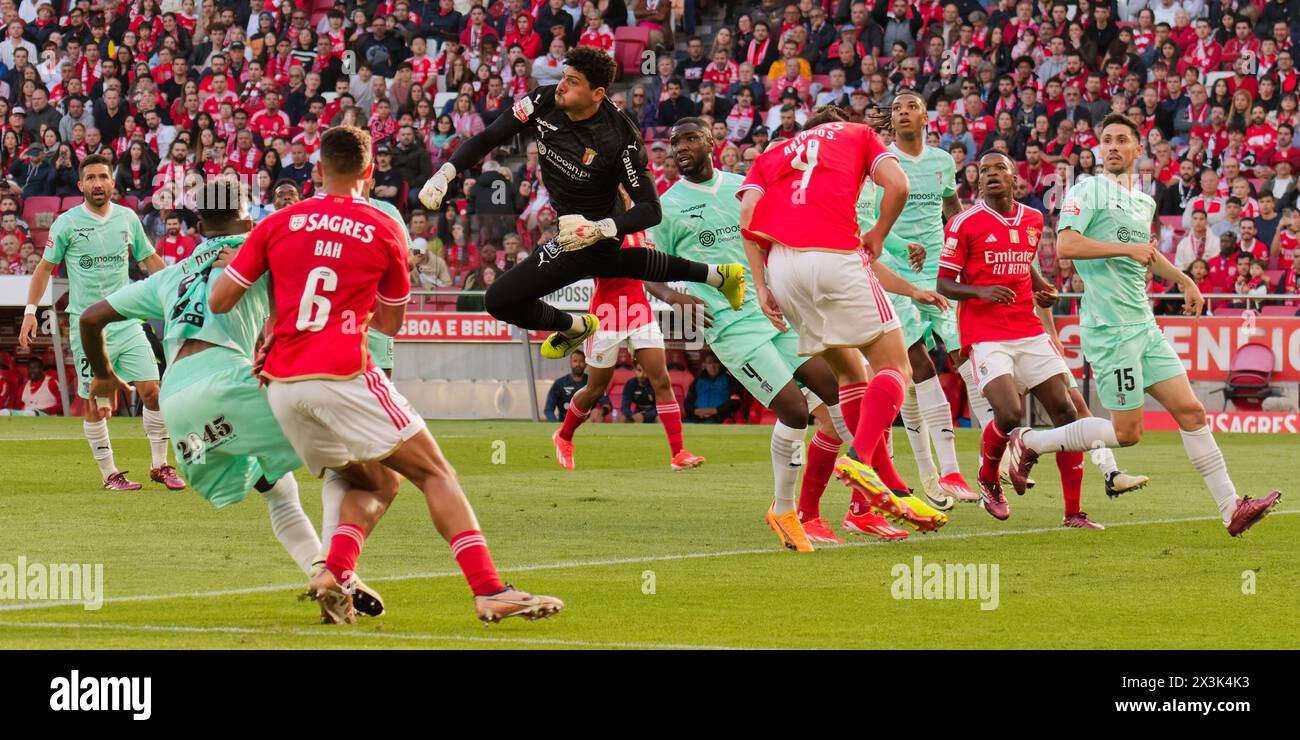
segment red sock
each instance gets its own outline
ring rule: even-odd
[[[897,416],[904,396],[906,383],[901,373],[891,368],[880,371],[870,382],[860,402],[861,411],[854,432],[853,446],[862,462],[868,462],[875,456],[878,445],[882,442],[884,432],[890,427]]]
[[[467,530],[454,536],[449,542],[452,552],[475,596],[496,593],[506,588],[497,573],[483,535],[477,530]]]
[[[1064,512],[1067,517],[1080,512],[1081,489],[1083,474],[1083,452],[1060,452],[1056,454],[1056,463],[1060,472],[1064,496]]]
[[[885,485],[893,491],[908,491],[909,487],[896,470],[889,452],[889,432],[887,428],[882,435],[871,458],[870,464]]]
[[[683,441],[681,411],[680,405],[675,400],[674,402],[657,404],[656,409],[669,443],[671,454],[675,457],[683,448]]]
[[[839,395],[841,411],[848,429],[853,430],[857,428],[861,411],[861,401],[866,392],[869,384],[864,382],[841,386]],[[860,514],[868,510],[869,506],[865,497],[855,489],[851,489],[851,496],[850,511],[855,514]]]
[[[559,433],[560,438],[571,441],[574,433],[578,427],[586,420],[589,410],[582,410],[577,407],[576,401],[571,401],[567,408],[565,419]]]
[[[828,436],[819,430],[814,435],[808,445],[798,507],[800,521],[806,521],[820,517],[820,500],[831,477],[841,445],[839,440]]]
[[[998,469],[1008,442],[1008,436],[997,427],[995,422],[991,421],[984,429],[981,442],[982,462],[978,476],[980,480],[991,483],[998,481]]]
[[[350,523],[340,523],[332,535],[330,547],[325,566],[335,577],[340,584],[351,579],[354,571],[356,562],[363,547],[366,536],[365,532],[360,526]]]

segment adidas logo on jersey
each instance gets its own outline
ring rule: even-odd
[[[993,234],[989,234],[985,241],[986,244],[993,244],[997,242],[996,238]]]

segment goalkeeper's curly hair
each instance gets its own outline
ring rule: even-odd
[[[583,74],[593,90],[599,88],[607,88],[612,84],[616,71],[616,63],[608,54],[599,48],[587,46],[577,46],[567,52],[564,63]]]

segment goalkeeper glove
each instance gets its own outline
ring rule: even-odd
[[[560,216],[559,223],[558,243],[567,251],[572,251],[582,249],[602,239],[614,239],[617,235],[617,228],[612,218],[607,218],[597,222],[593,222],[580,215]]]
[[[426,208],[436,211],[441,205],[442,201],[446,194],[450,183],[457,175],[456,167],[446,162],[425,184],[419,194],[419,199]]]

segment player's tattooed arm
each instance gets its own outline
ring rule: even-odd
[[[934,291],[921,290],[911,282],[904,279],[891,269],[877,261],[872,261],[871,268],[882,288],[888,292],[904,296],[923,304],[935,306],[946,312],[950,305],[947,299],[939,293]]]
[[[707,304],[701,299],[676,290],[667,284],[660,282],[647,281],[643,283],[650,295],[672,306],[681,306],[683,317],[689,320],[698,317],[695,325],[707,328],[712,327],[714,318],[707,308]]]
[[[104,399],[109,402],[108,413],[112,411],[120,391],[132,392],[134,389],[120,378],[109,364],[103,332],[105,327],[111,323],[128,319],[120,313],[106,300],[100,300],[82,313],[80,317],[80,330],[84,354],[93,376],[90,387],[90,399]],[[103,408],[98,406],[97,411]]]
[[[1085,236],[1071,227],[1059,231],[1057,238],[1057,246],[1058,256],[1073,259],[1092,259],[1116,257],[1128,257],[1149,266],[1159,253],[1154,242],[1143,244],[1115,243],[1096,240]]]

